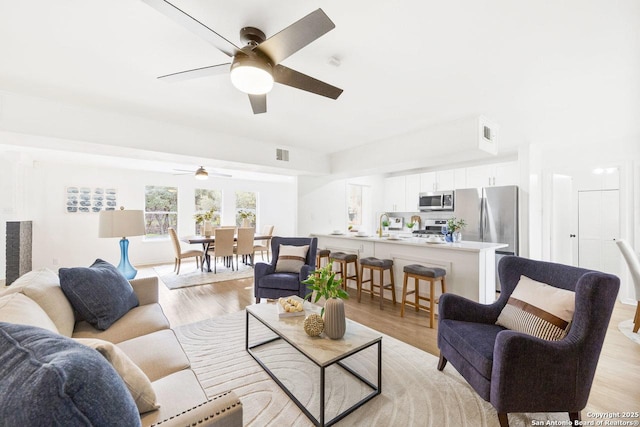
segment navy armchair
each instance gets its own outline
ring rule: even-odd
[[[580,419],[580,412],[586,405],[604,339],[619,287],[619,280],[616,276],[570,266],[510,256],[502,259],[499,265],[501,292],[499,299],[491,305],[483,305],[452,294],[445,294],[440,298],[439,313],[438,346],[441,352],[438,368],[441,372],[449,361],[483,399],[491,403],[497,409],[500,426],[509,426],[507,412],[568,412],[572,422]],[[497,326],[495,322],[522,275],[558,288],[575,291],[575,313],[568,333],[562,340],[550,341]]]
[[[272,257],[270,263],[264,263],[260,262],[255,264],[254,279],[254,292],[256,299],[256,303],[259,303],[261,298],[276,298],[293,295],[297,295],[304,298],[308,292],[306,284],[300,283],[308,278],[310,272],[315,271],[315,265],[317,245],[317,238],[282,237],[276,236],[271,239]],[[275,272],[279,254],[280,244],[284,245],[299,246],[309,245],[305,262],[299,273],[291,273]]]

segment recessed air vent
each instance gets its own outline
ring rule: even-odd
[[[289,151],[284,149],[278,149],[280,148],[276,149],[276,159],[280,161],[284,161],[288,162],[289,160]]]
[[[491,130],[488,126],[483,126],[483,135],[485,139],[489,141],[493,141],[493,134]]]
[[[496,155],[498,151],[497,147],[498,141],[499,126],[491,122],[481,115],[478,120],[477,134],[478,142],[478,148],[481,150],[491,154]]]

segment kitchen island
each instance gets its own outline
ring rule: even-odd
[[[427,243],[425,238],[406,235],[393,239],[375,236],[359,237],[352,234],[313,234],[318,240],[318,248],[324,248],[335,251],[357,254],[359,259],[363,257],[373,257],[393,260],[396,295],[397,301],[401,301],[402,293],[403,267],[410,264],[419,264],[430,267],[438,267],[446,270],[446,278],[447,292],[454,293],[478,302],[488,304],[495,301],[496,284],[495,249],[506,248],[507,244],[463,241],[456,243]],[[429,286],[421,286],[421,292],[427,290]],[[413,281],[409,281],[409,288],[413,289]],[[350,280],[349,287],[356,287]]]

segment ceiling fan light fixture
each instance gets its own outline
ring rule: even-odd
[[[202,166],[198,168],[195,173],[195,179],[202,180],[207,180],[208,178],[208,173]]]
[[[232,62],[230,73],[231,82],[237,89],[245,93],[255,95],[261,95],[270,92],[273,87],[274,81],[272,74],[272,68],[270,64],[258,58],[237,55]]]

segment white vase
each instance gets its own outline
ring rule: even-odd
[[[344,305],[343,300],[338,298],[330,298],[325,302],[324,309],[324,332],[330,339],[338,339],[343,337],[346,331],[346,323]]]
[[[213,232],[213,226],[211,222],[206,220],[204,221],[203,220],[202,230],[202,234],[206,237],[210,237]]]
[[[452,234],[452,241],[455,243],[461,242],[462,238],[461,232],[457,231]]]

